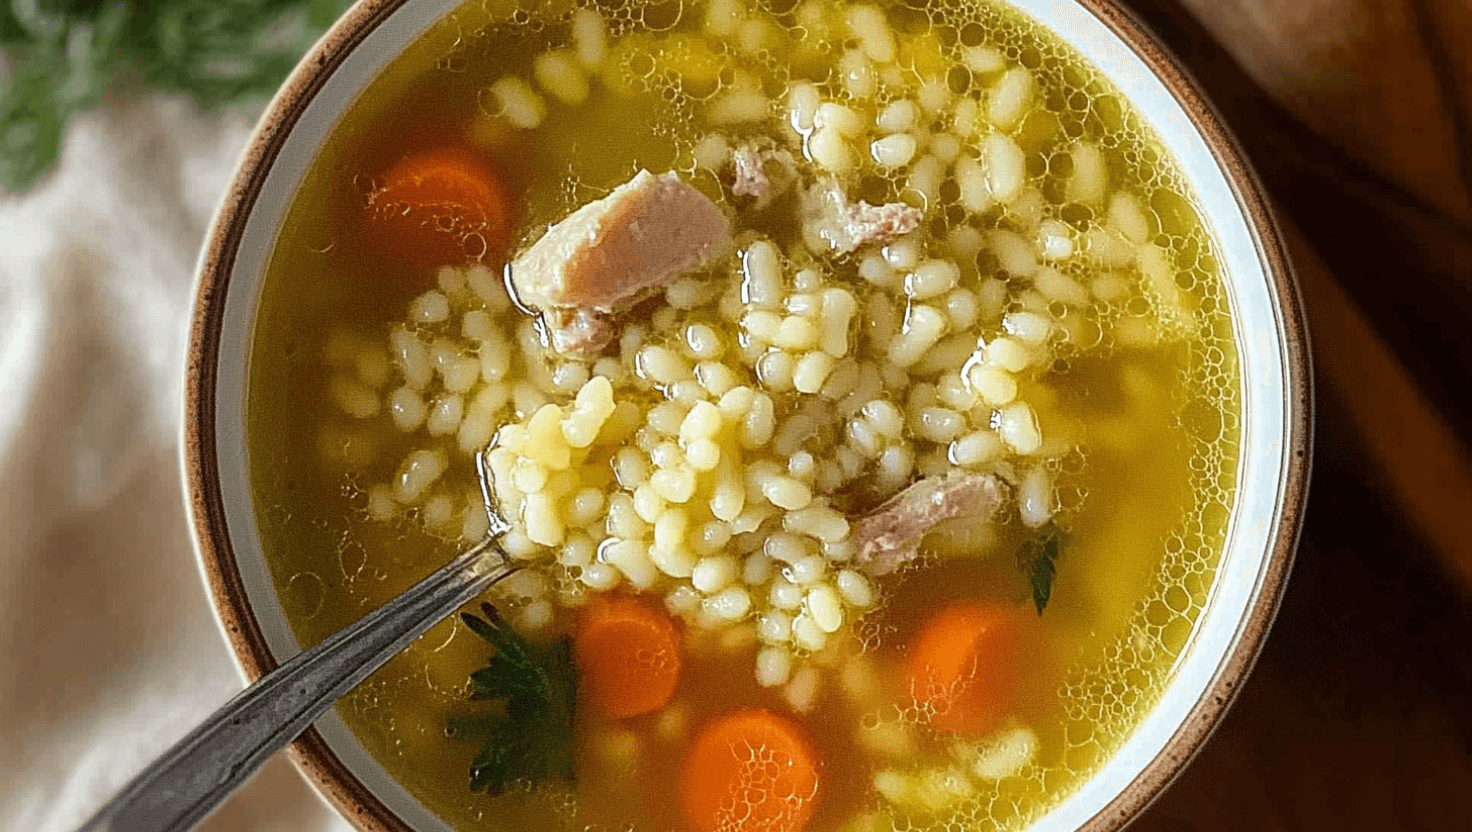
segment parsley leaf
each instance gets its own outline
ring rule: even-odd
[[[55,165],[66,126],[74,116],[113,96],[155,90],[185,93],[201,106],[262,101],[272,94],[308,47],[352,0],[26,0],[19,2],[0,1],[0,190],[19,194],[33,185]]]
[[[514,631],[490,604],[481,604],[485,620],[468,613],[460,617],[469,628],[496,649],[486,666],[470,674],[471,700],[494,702],[494,708],[450,720],[454,735],[484,742],[470,769],[470,790],[499,794],[516,782],[535,783],[551,778],[570,779],[573,775],[572,750],[572,728],[576,694],[576,676],[572,661],[570,640],[563,638],[545,647],[533,646]]]
[[[1024,540],[1017,553],[1017,565],[1029,583],[1033,600],[1038,613],[1042,614],[1051,597],[1052,587],[1056,573],[1056,565],[1062,546],[1064,534],[1051,519]]]
[[[69,112],[55,100],[49,87],[50,77],[43,66],[30,65],[13,73],[4,90],[0,90],[0,187],[15,192],[29,186],[54,165],[59,152],[62,134]]]

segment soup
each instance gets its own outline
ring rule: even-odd
[[[1122,743],[1159,695],[1209,593],[1234,497],[1240,396],[1231,318],[1210,240],[1177,168],[1120,94],[1038,23],[990,0],[914,5],[711,1],[474,5],[455,11],[391,64],[346,114],[304,179],[269,263],[251,359],[248,424],[259,530],[286,615],[303,644],[335,632],[487,533],[487,503],[514,526],[500,543],[521,570],[487,594],[493,606],[440,625],[344,699],[339,712],[373,757],[455,829],[844,830],[1022,828],[1070,793]]]

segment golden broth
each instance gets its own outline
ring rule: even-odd
[[[1049,461],[1068,535],[1013,718],[1037,734],[1037,754],[1013,776],[971,783],[968,795],[935,813],[895,809],[874,791],[877,771],[900,770],[918,790],[953,766],[952,739],[925,727],[902,703],[898,667],[922,615],[947,599],[976,598],[1018,604],[1028,596],[1010,556],[1027,532],[1011,513],[988,539],[931,542],[938,552],[883,587],[883,602],[852,625],[844,657],[816,668],[825,680],[803,722],[823,760],[825,794],[809,829],[941,828],[947,818],[971,828],[1024,826],[1069,793],[1116,749],[1156,699],[1207,597],[1234,497],[1240,394],[1230,314],[1208,238],[1177,169],[1117,92],[1051,34],[1016,12],[984,0],[959,0],[923,10],[887,4],[907,82],[938,78],[955,98],[980,98],[996,74],[955,72],[964,50],[989,47],[1036,78],[1035,104],[1012,131],[1042,196],[1044,215],[1068,223],[1078,237],[1103,224],[1105,209],[1069,200],[1070,147],[1082,140],[1099,148],[1115,189],[1139,195],[1149,224],[1149,243],[1167,258],[1187,324],[1141,278],[1135,258],[1114,268],[1083,261],[1064,270],[1088,278],[1116,271],[1132,289],[1113,301],[1101,285],[1085,309],[1063,309],[1068,337],[1054,344],[1054,364],[1023,392],[1047,404],[1048,421],[1076,434],[1076,446]],[[553,2],[528,12],[497,0],[456,10],[395,60],[348,111],[306,176],[270,262],[253,349],[249,398],[250,460],[263,545],[289,621],[302,644],[313,644],[399,592],[464,545],[458,533],[426,529],[423,506],[408,507],[385,523],[370,517],[370,496],[426,438],[396,429],[387,415],[345,416],[329,390],[344,373],[372,382],[393,374],[381,347],[413,299],[434,286],[435,270],[403,268],[385,260],[356,217],[379,172],[406,153],[437,142],[476,145],[500,159],[511,191],[527,191],[518,242],[643,169],[682,171],[707,190],[719,189],[693,161],[709,108],[745,71],[775,103],[794,79],[815,80],[832,99],[854,98],[829,72],[841,60],[846,36],[813,28],[837,7],[786,0],[752,3],[746,19],[770,23],[753,55],[707,34],[704,3],[602,4],[611,52],[584,105],[550,108],[535,131],[499,127],[485,89],[505,72],[525,72],[531,56],[566,41],[568,4]],[[750,671],[758,646],[751,634],[691,631],[680,692],[666,711],[613,724],[583,713],[577,721],[578,782],[571,790],[553,785],[490,797],[467,790],[467,772],[478,746],[447,737],[447,719],[470,710],[465,679],[488,659],[489,647],[456,621],[442,623],[347,697],[338,710],[372,755],[416,797],[458,829],[682,829],[670,797],[694,728],[742,703],[792,713],[778,689],[760,687]],[[1020,220],[998,205],[973,217],[957,204],[953,180],[938,191],[942,207],[926,216],[942,229],[1013,227]],[[443,437],[451,463],[440,484],[473,511],[474,466]],[[875,679],[890,708],[859,707],[843,674],[853,661]],[[907,198],[903,176],[866,175],[858,193],[875,202]],[[876,755],[861,732],[889,732],[894,724],[911,748],[910,760]],[[998,275],[999,256],[986,246],[963,266],[963,286]],[[832,268],[864,294],[855,257],[840,257]],[[1007,280],[1009,309],[1028,285]],[[509,424],[527,417],[507,404],[500,417]],[[761,228],[780,241],[791,229]]]

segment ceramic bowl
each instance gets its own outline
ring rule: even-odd
[[[1177,63],[1129,17],[1107,0],[1009,0],[1051,28],[1095,65],[1131,100],[1184,170],[1220,251],[1241,354],[1243,416],[1237,504],[1230,522],[1227,545],[1209,601],[1161,699],[1110,761],[1032,827],[1039,832],[1116,830],[1128,822],[1177,776],[1220,721],[1255,660],[1276,610],[1295,546],[1307,481],[1310,397],[1306,334],[1290,268],[1260,185],[1222,123]],[[302,61],[276,96],[253,136],[209,234],[201,258],[188,366],[184,436],[191,516],[203,571],[223,629],[245,676],[252,681],[299,651],[268,575],[256,529],[247,467],[245,412],[248,348],[267,259],[298,182],[342,113],[391,58],[457,4],[457,0],[364,0],[353,7]],[[448,831],[448,827],[384,772],[335,715],[328,715],[291,748],[296,763],[324,797],[362,830]]]

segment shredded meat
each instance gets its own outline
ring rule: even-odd
[[[753,197],[760,200],[767,196],[770,186],[770,181],[763,168],[763,161],[761,153],[754,146],[744,145],[735,149],[733,153],[734,179],[732,190],[737,195]]]
[[[554,349],[566,355],[595,355],[603,351],[618,333],[612,316],[595,311],[584,309],[549,307],[541,313],[542,324]]]
[[[749,142],[737,147],[732,154],[733,179],[732,192],[737,195],[752,198],[751,209],[761,211],[776,198],[793,186],[798,178],[797,166],[792,154],[786,150],[772,147],[762,147],[755,143]]]
[[[903,203],[887,203],[876,206],[863,201],[852,204],[840,185],[831,178],[819,182],[803,195],[803,215],[805,240],[811,250],[818,251],[829,249],[838,253],[848,253],[867,243],[887,241],[916,230],[923,218],[923,211]]]
[[[1001,492],[996,477],[965,472],[952,472],[921,479],[855,522],[853,526],[857,548],[856,561],[874,576],[888,574],[917,556],[922,537],[939,522],[962,516],[974,517],[980,522],[989,518],[1001,502]]]
[[[729,221],[717,205],[673,173],[656,176],[644,170],[603,198],[586,204],[555,225],[511,264],[511,283],[520,304],[540,312],[554,348],[565,353],[589,355],[601,352],[617,333],[613,317],[724,252],[731,244]]]

